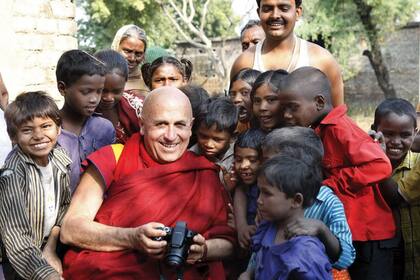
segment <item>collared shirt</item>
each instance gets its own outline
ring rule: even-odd
[[[40,172],[35,163],[31,158],[22,152],[20,148],[16,146],[7,159],[0,180],[0,231],[2,242],[2,251],[6,250],[8,259],[19,275],[25,279],[45,279],[52,274],[56,272],[47,262],[42,256],[41,248],[44,241],[44,189],[42,185]],[[57,147],[50,152],[49,159],[53,167],[54,189],[60,199],[58,213],[55,225],[60,226],[65,213],[70,202],[71,195],[68,187],[69,181],[69,169],[71,161],[64,149]]]
[[[305,210],[304,214],[305,218],[308,218],[320,220],[326,225],[339,242],[341,251],[339,258],[333,265],[334,268],[341,269],[346,269],[353,263],[356,254],[352,242],[352,236],[345,214],[343,205],[341,202],[331,189],[325,186],[322,186],[313,205]]]
[[[319,126],[315,128],[315,132],[319,135],[323,143],[325,153],[323,160],[323,165],[326,176],[323,184],[332,188],[344,206],[346,215],[354,241],[383,240],[394,237],[396,228],[391,210],[382,196],[379,189],[378,182],[391,176],[392,168],[389,160],[380,147],[368,134],[361,129],[346,115],[347,109],[346,105],[340,105],[332,110],[321,122]]]
[[[405,279],[418,279],[420,276],[420,198],[416,200],[412,200],[409,204],[405,204],[400,207],[401,228],[404,244],[404,275]],[[403,180],[408,176],[413,176],[411,174],[415,167],[420,165],[420,154],[409,151],[404,160],[393,172],[392,178],[398,183]],[[417,184],[416,187],[419,188],[420,184]]]
[[[416,164],[412,164],[410,167],[410,172],[409,172],[397,181],[398,185],[398,191],[407,202],[411,203],[419,200],[420,198],[420,162],[419,160]]]
[[[66,150],[70,155],[72,162],[71,166],[70,185],[70,189],[73,194],[79,182],[81,174],[81,163],[85,160],[88,155],[104,146],[112,144],[115,142],[115,129],[110,121],[95,114],[87,119],[81,131],[80,135],[77,135],[64,129],[61,130],[61,133],[58,138],[58,144]]]

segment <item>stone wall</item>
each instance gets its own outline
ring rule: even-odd
[[[55,73],[55,66],[61,54],[67,50],[77,48],[77,40],[75,36],[77,29],[75,18],[75,4],[70,0],[0,0],[0,31],[2,43],[0,47],[0,70],[12,100],[19,92],[31,90],[45,90],[58,100],[62,100],[56,88]]]

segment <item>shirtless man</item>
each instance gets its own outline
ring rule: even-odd
[[[324,72],[330,80],[332,89],[332,102],[335,107],[344,103],[343,82],[340,67],[331,54],[325,49],[317,45],[298,38],[294,33],[294,28],[296,22],[302,14],[302,0],[256,0],[258,7],[257,11],[259,15],[262,27],[266,35],[266,39],[255,46],[250,48],[239,56],[234,63],[231,70],[231,77],[244,68],[252,68],[263,72],[268,70],[283,69],[290,72],[300,67],[307,66],[312,66],[317,68]]]

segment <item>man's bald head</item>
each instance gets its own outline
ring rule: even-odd
[[[141,119],[147,118],[147,116],[155,110],[161,110],[163,105],[175,105],[179,106],[179,109],[185,110],[186,114],[192,117],[192,111],[191,104],[187,96],[181,91],[177,87],[166,86],[164,87],[160,87],[151,91],[146,97],[143,103],[143,107],[141,115]]]
[[[178,160],[185,152],[187,148],[191,134],[191,130],[193,118],[191,105],[187,96],[177,88],[173,87],[161,87],[154,90],[148,94],[144,102],[141,118],[141,125],[140,132],[143,137],[145,147],[148,153],[156,162],[163,163],[169,163]]]

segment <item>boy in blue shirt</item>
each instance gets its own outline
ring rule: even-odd
[[[60,58],[58,62],[56,71],[57,85],[59,91],[64,98],[64,104],[60,112],[62,120],[62,131],[58,140],[59,145],[66,149],[71,156],[72,162],[71,168],[70,187],[73,194],[79,181],[81,164],[89,154],[104,146],[111,144],[115,142],[115,130],[111,122],[101,117],[94,113],[96,108],[100,102],[105,80],[105,67],[103,63],[86,52],[78,50],[71,50],[64,53]]]

